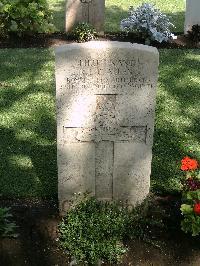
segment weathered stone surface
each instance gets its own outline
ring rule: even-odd
[[[65,22],[66,20],[65,26],[66,32],[68,32],[72,29],[74,25],[80,22],[86,22],[94,26],[94,27],[99,33],[103,33],[104,27],[105,7],[105,0],[67,0],[66,7],[66,15]]]
[[[113,159],[114,147],[114,143],[110,141],[103,141],[96,143],[96,172],[95,180],[96,180],[95,196],[99,199],[102,200],[112,200],[113,186],[113,163],[114,157]]]
[[[63,130],[63,136],[61,140],[60,141],[64,143],[88,142],[93,141],[97,142],[104,141],[123,142],[128,141],[132,141],[145,142],[147,137],[146,132],[147,130],[145,126],[142,127],[138,126],[130,127],[126,126],[122,127],[119,126],[118,128],[114,130],[113,128],[111,132],[105,132],[96,130],[95,127],[91,128],[69,128],[65,127]]]
[[[153,136],[156,87],[158,72],[158,53],[156,48],[135,44],[115,42],[88,42],[90,43],[65,45],[56,49],[56,83],[57,105],[57,130],[59,185],[59,197],[61,209],[65,208],[73,193],[86,190],[91,192],[98,198],[104,200],[120,200],[134,205],[142,201],[149,192]]]
[[[200,1],[198,0],[187,0],[186,3],[185,23],[184,28],[184,32],[186,35],[188,31],[191,30],[192,26],[197,24],[200,25]]]
[[[135,205],[142,202],[143,200],[149,192],[150,183],[151,163],[152,155],[148,145],[144,143],[114,143],[114,158],[113,189],[113,199],[115,200],[124,202],[125,200],[129,204]]]
[[[79,193],[89,192],[94,194],[95,188],[95,144],[90,142],[85,143],[66,143],[62,145],[58,145],[57,155],[58,161],[58,174],[59,180],[58,184],[59,196],[59,202],[61,211],[65,211],[65,203],[71,200],[75,193]]]

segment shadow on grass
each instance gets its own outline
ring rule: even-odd
[[[32,141],[19,140],[16,136],[15,131],[10,129],[0,127],[0,139],[1,159],[0,157],[1,165],[1,187],[0,192],[2,196],[18,196],[22,197],[33,196],[38,196],[42,197],[49,196],[49,197],[56,196],[57,192],[57,179],[56,148],[56,144],[42,145],[37,144]],[[52,133],[52,129],[49,127],[50,133],[48,138],[51,138]],[[54,125],[54,133],[55,131],[55,123]],[[42,130],[42,124],[41,127]]]
[[[174,13],[167,13],[165,14],[169,17],[171,24],[172,22],[175,26],[176,27],[171,29],[172,32],[182,34],[184,31],[184,24],[185,16],[185,12],[178,12]]]
[[[36,49],[24,50],[2,50],[1,55],[1,65],[0,82],[1,86],[0,99],[1,110],[0,135],[0,148],[1,154],[0,158],[1,182],[0,193],[2,196],[17,197],[15,196],[24,197],[34,196],[45,197],[55,197],[57,194],[57,174],[56,151],[56,132],[55,109],[55,88],[53,75],[52,60],[52,56],[48,51]],[[40,77],[40,74],[45,76],[46,80]],[[46,64],[51,66],[43,66]]]
[[[2,50],[0,82],[1,86],[0,96],[1,112],[0,135],[1,157],[0,155],[1,178],[1,184],[0,193],[5,196],[52,196],[57,194],[56,138],[55,103],[54,59],[48,50],[33,49],[27,50]],[[160,50],[161,55],[160,74],[159,82],[160,87],[157,99],[156,125],[155,130],[153,152],[152,183],[153,190],[157,192],[170,192],[177,191],[179,185],[180,173],[178,164],[183,156],[191,154],[198,156],[200,124],[198,115],[199,89],[197,78],[200,68],[198,58],[194,56],[198,54],[198,50],[191,51],[169,50]],[[39,76],[43,73],[44,77]],[[50,66],[44,66],[50,64]]]
[[[200,157],[200,147],[199,138],[200,126],[198,108],[198,103],[200,102],[199,85],[196,79],[200,69],[200,63],[195,56],[199,54],[199,50],[181,51],[174,50],[168,52],[165,50],[161,52],[160,78],[159,79],[160,87],[157,99],[156,124],[154,137],[153,156],[152,179],[152,185],[154,190],[160,193],[165,192],[175,192],[178,190],[181,176],[180,165],[180,160],[187,155],[198,158]],[[188,58],[192,55],[192,59]]]
[[[128,17],[128,10],[126,10],[116,5],[114,5],[107,7],[106,5],[105,12],[105,32],[119,32],[120,30],[120,24],[121,20]],[[67,1],[61,0],[54,5],[52,9],[53,15],[53,22],[56,27],[57,31],[64,31],[65,18],[65,14],[66,2]],[[185,12],[177,12],[175,13],[164,13],[169,17],[171,22],[177,27],[173,28],[172,27],[172,32],[179,33],[183,33],[184,29],[184,26]]]
[[[65,28],[65,12],[66,4],[66,0],[60,0],[56,2],[51,10],[53,14],[53,22],[56,28],[56,31],[61,32],[63,32]]]
[[[124,10],[121,8],[115,5],[114,5],[110,7],[106,7],[105,12],[105,32],[119,32],[120,30],[120,24],[121,20],[127,17],[128,17],[128,11]]]

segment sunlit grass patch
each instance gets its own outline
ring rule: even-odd
[[[7,196],[29,196],[50,197],[56,195],[57,189],[56,132],[55,90],[55,60],[53,51],[49,49],[6,49],[0,51],[0,62],[1,66],[0,77],[0,180],[0,194]],[[200,54],[198,49],[194,50],[160,50],[159,80],[157,94],[156,117],[153,152],[153,158],[151,182],[153,190],[159,193],[168,192],[177,192],[179,188],[180,173],[178,164],[181,158],[190,154],[200,158],[200,130],[199,109],[200,95],[199,90]]]
[[[172,31],[179,32],[183,32],[184,26],[185,2],[185,0],[165,0],[167,1],[159,0],[151,0],[147,1],[139,0],[106,0],[105,24],[105,31],[110,32],[119,32],[120,28],[119,29],[120,22],[122,19],[128,16],[128,10],[130,6],[136,7],[140,5],[145,2],[152,3],[156,5],[161,11],[165,13],[171,17],[171,21],[175,24],[176,28]],[[58,31],[63,31],[65,22],[64,23],[65,16],[66,0],[48,0],[50,8],[53,12],[54,23]]]

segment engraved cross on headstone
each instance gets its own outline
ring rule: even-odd
[[[87,7],[83,7],[83,14],[85,14],[85,18],[87,18],[86,21],[88,23],[90,23],[90,3],[93,1],[91,0],[80,0],[81,3],[87,5]]]
[[[72,143],[84,143],[91,142],[95,143],[95,196],[100,199],[104,199],[109,200],[113,199],[113,179],[114,157],[114,142],[141,142],[145,143],[146,139],[146,126],[131,126],[121,125],[117,114],[116,105],[116,101],[117,95],[114,94],[110,95],[102,94],[104,95],[96,95],[96,105],[95,112],[93,115],[94,122],[94,126],[89,128],[87,127],[63,127],[64,138],[65,142]]]
[[[158,73],[158,52],[156,48],[137,44],[95,41],[82,44],[70,44],[56,49],[56,82],[57,116],[57,149],[58,171],[58,191],[60,210],[64,212],[70,207],[70,203],[75,193],[89,191],[99,199],[120,201],[133,205],[142,202],[149,192],[151,167],[156,89]]]

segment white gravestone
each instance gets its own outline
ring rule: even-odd
[[[156,90],[158,71],[159,54],[156,48],[143,45],[117,42],[93,42],[81,44],[71,44],[56,48],[56,86],[57,108],[57,143],[58,153],[57,157],[58,163],[59,200],[61,212],[68,209],[74,193],[83,192],[90,192],[101,200],[116,200],[132,205],[142,202],[149,192],[151,167],[154,121]]]
[[[192,26],[197,24],[200,25],[200,0],[187,0],[186,3],[185,23],[184,29],[184,33],[187,34],[188,31],[191,30]]]
[[[84,22],[91,24],[97,31],[98,33],[103,34],[104,29],[105,11],[105,0],[67,0],[66,8],[65,27],[66,32],[68,32],[72,30],[72,29],[77,23]]]

